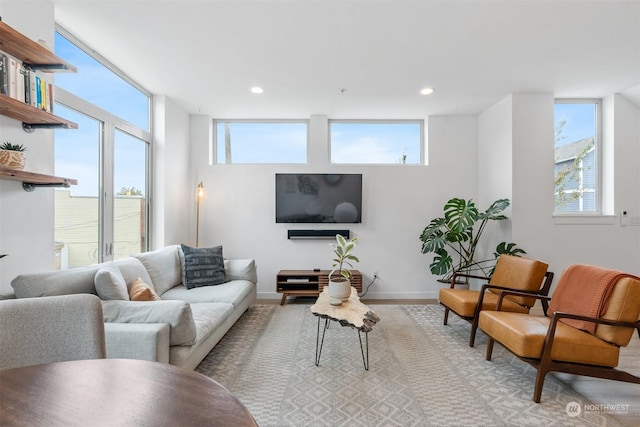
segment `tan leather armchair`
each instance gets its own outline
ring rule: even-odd
[[[501,307],[508,294],[517,295],[515,291],[505,291],[501,294],[496,311],[482,311],[479,316],[479,328],[489,336],[486,359],[491,360],[494,340],[498,342],[516,356],[537,369],[533,400],[539,404],[546,373],[555,371],[640,384],[640,378],[624,371],[616,369],[619,359],[620,348],[628,345],[635,329],[640,337],[640,279],[617,271],[588,266],[576,265],[567,268],[559,281],[549,308],[551,317],[501,311]],[[600,280],[590,280],[588,275],[599,271]],[[575,277],[577,272],[579,279],[572,282],[565,277],[570,273]],[[566,303],[554,304],[554,299],[562,297]],[[599,286],[607,280],[609,281],[606,290]],[[566,312],[562,305],[571,307],[571,312]],[[584,314],[594,310],[595,315]]]
[[[450,287],[439,289],[439,303],[445,307],[443,324],[447,326],[449,311],[472,323],[469,346],[473,348],[478,324],[478,316],[481,310],[495,310],[500,292],[505,289],[517,290],[537,295],[548,295],[554,275],[552,272],[547,271],[548,265],[538,260],[501,254],[490,280],[485,277],[467,274],[455,274],[452,278]],[[511,296],[503,301],[503,311],[527,313],[535,303],[535,298],[520,296]],[[488,283],[483,285],[480,290],[460,289],[456,287],[459,278],[472,278],[488,280]],[[546,313],[546,300],[542,306]]]

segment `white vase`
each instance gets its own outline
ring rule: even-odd
[[[346,279],[342,279],[342,281],[334,281],[330,279],[329,282],[329,289],[330,305],[341,305],[343,301],[347,301],[351,294],[351,287],[350,280]]]

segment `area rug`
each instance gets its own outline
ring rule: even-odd
[[[492,362],[485,361],[486,336],[479,334],[475,348],[468,347],[469,323],[451,315],[449,325],[442,325],[443,309],[437,305],[371,305],[381,319],[369,335],[369,371],[364,369],[357,331],[333,322],[327,330],[319,366],[315,366],[317,319],[304,304],[283,305],[253,305],[196,369],[222,384],[244,404],[262,427],[301,426],[530,426],[619,426],[616,420],[606,414],[591,412],[574,417],[567,415],[567,405],[577,402],[581,405],[590,403],[570,388],[550,375],[545,382],[541,404],[531,401],[535,371],[496,344]]]

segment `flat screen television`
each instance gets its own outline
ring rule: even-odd
[[[310,174],[278,173],[275,178],[276,212],[276,223],[361,223],[362,213],[362,174]]]

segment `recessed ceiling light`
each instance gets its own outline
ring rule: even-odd
[[[261,87],[255,86],[250,89],[252,93],[257,94],[262,94],[264,91]]]
[[[420,94],[424,95],[428,95],[433,93],[434,91],[434,89],[429,87],[425,87],[427,88],[423,88],[420,92]]]

